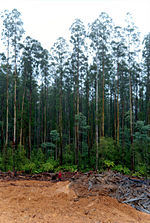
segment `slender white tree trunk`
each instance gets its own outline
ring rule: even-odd
[[[95,118],[96,118],[95,122],[96,124],[95,128],[97,129],[95,129],[96,139],[96,170],[98,170],[98,74],[99,72],[98,63],[97,61],[97,65],[96,80],[96,114]]]

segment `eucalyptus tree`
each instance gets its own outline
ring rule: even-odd
[[[65,72],[64,89],[64,93],[63,91],[64,99],[64,103],[65,109],[63,121],[63,128],[66,135],[68,136],[66,142],[70,148],[73,143],[74,133],[74,78],[72,70],[71,56],[70,50],[68,53],[68,58],[67,62],[65,66]]]
[[[20,81],[20,85],[22,85],[21,89],[22,87],[23,89],[23,93],[21,92],[19,93],[22,93],[22,97],[20,97],[21,99],[21,104],[20,108],[21,106],[20,122],[20,126],[19,141],[19,145],[22,146],[23,132],[23,122],[24,108],[25,100],[27,80],[27,67],[28,61],[26,56],[27,56],[24,49],[22,48],[26,48],[25,47],[24,45],[20,45],[20,48],[23,49],[23,51],[21,57],[20,71],[21,75]]]
[[[138,57],[140,41],[139,40],[139,33],[133,21],[132,15],[129,13],[127,13],[126,16],[126,25],[125,30],[127,43],[127,55],[129,79],[129,91],[130,99],[129,97],[130,103],[130,110],[129,108],[130,114],[130,133],[131,151],[131,168],[133,171],[134,167],[134,156],[133,137],[133,85],[133,74],[134,74],[132,69],[133,65],[136,60],[137,59],[134,59]]]
[[[44,94],[43,107],[42,105],[43,109],[44,112],[42,112],[43,116],[44,116],[42,120],[43,120],[44,124],[43,133],[44,131],[43,138],[43,139],[44,144],[47,140],[47,97],[48,93],[49,79],[50,74],[49,71],[49,54],[48,50],[41,48],[40,61],[40,67],[42,82],[42,86],[44,82]]]
[[[91,25],[91,32],[90,37],[92,41],[92,43],[91,45],[96,53],[97,54],[96,57],[98,69],[99,74],[101,71],[102,73],[102,80],[101,78],[102,84],[102,100],[101,125],[101,135],[103,138],[104,134],[104,108],[105,90],[106,71],[106,67],[108,52],[110,49],[110,41],[112,29],[113,25],[112,20],[107,13],[102,12],[99,16]],[[99,62],[99,66],[98,64]]]
[[[79,166],[79,122],[79,115],[80,109],[79,104],[80,88],[82,87],[81,84],[81,80],[84,76],[85,72],[85,54],[84,56],[85,40],[86,34],[85,27],[83,23],[80,19],[76,19],[74,23],[71,25],[70,29],[71,33],[71,37],[70,41],[72,45],[72,52],[71,59],[72,71],[74,75],[74,80],[75,86],[74,84],[75,103],[74,107],[75,109],[75,163]]]
[[[18,50],[18,46],[22,36],[24,32],[23,25],[23,23],[20,17],[21,17],[20,11],[19,13],[17,10],[18,9],[13,9],[13,10],[9,12],[10,11],[6,10],[2,13],[3,23],[4,28],[2,34],[3,34],[3,38],[6,39],[5,44],[7,47],[7,79],[6,92],[7,90],[6,99],[7,103],[6,104],[7,109],[6,112],[6,141],[5,145],[7,146],[8,140],[8,83],[9,63],[9,56],[10,48],[8,47],[11,47],[12,51],[11,51],[13,56],[12,57],[13,68],[14,84],[14,115],[13,134],[13,169],[15,168],[14,155],[16,143],[16,130],[17,118],[16,120],[17,112],[17,103],[16,99],[17,97],[16,93],[17,83],[17,60],[19,51]]]
[[[91,24],[89,38],[90,36],[91,42],[91,46],[93,50],[95,57],[95,62],[97,67],[96,76],[96,91],[95,89],[96,95],[96,121],[95,119],[96,127],[96,153],[96,170],[98,167],[98,137],[99,139],[98,132],[100,128],[101,130],[101,135],[103,138],[104,134],[104,112],[105,86],[105,80],[106,78],[105,73],[107,57],[110,41],[110,36],[112,28],[112,19],[109,17],[107,13],[102,12],[96,20]],[[101,129],[98,125],[99,101],[100,101],[99,96],[99,89],[98,89],[100,79],[102,82],[102,93],[101,122]],[[102,70],[102,79],[100,78],[100,74]]]
[[[150,123],[150,33],[148,33],[145,37],[143,42],[144,46],[143,53],[144,66],[144,70],[146,74],[146,84],[145,82],[146,86],[146,121],[149,125]]]
[[[6,139],[4,135],[5,131],[5,114],[7,109],[6,108],[6,103],[7,103],[5,99],[6,98],[6,94],[8,94],[3,90],[5,89],[7,84],[6,82],[7,66],[6,58],[3,52],[2,54],[1,52],[0,57],[0,130],[1,128],[0,133],[1,138],[0,143],[1,147],[1,151],[2,153],[4,148],[4,151],[5,155],[6,153]],[[5,135],[8,136],[8,133]],[[5,143],[5,147],[4,147],[4,143]],[[7,126],[7,121],[6,124]]]
[[[125,131],[128,127],[128,123],[126,119],[126,117],[128,114],[129,104],[129,100],[126,99],[129,98],[129,89],[128,72],[128,66],[127,62],[125,58],[122,58],[119,65],[119,78],[120,82],[119,86],[120,92],[120,137],[122,153],[122,160],[123,164],[125,160],[125,155],[127,151],[125,151],[125,143],[129,141],[125,140],[125,136],[126,132]]]
[[[7,67],[6,84],[6,132],[5,147],[7,147],[8,141],[8,123],[9,119],[8,121],[9,108],[8,103],[9,105],[9,96],[8,92],[10,91],[8,91],[9,85],[9,65],[10,49],[10,40],[12,36],[12,32],[11,29],[12,27],[11,12],[10,12],[7,10],[6,10],[1,13],[1,17],[3,20],[3,24],[2,37],[4,44],[6,48],[7,54]]]
[[[24,109],[24,100],[26,100],[26,102],[28,105],[26,109],[27,109],[27,114],[28,123],[26,127],[26,134],[28,134],[28,137],[26,137],[28,140],[28,148],[29,148],[28,152],[28,156],[30,159],[31,151],[32,135],[34,121],[33,120],[33,93],[34,95],[37,91],[37,83],[36,78],[39,74],[39,67],[41,51],[41,45],[38,41],[31,38],[32,37],[27,36],[22,45],[21,44],[22,50],[22,75],[24,88],[24,92],[22,98],[22,107],[20,136],[20,143],[22,140],[22,125]],[[23,97],[26,95],[26,98]]]
[[[55,79],[57,79],[57,86],[59,98],[58,107],[58,120],[59,138],[60,143],[59,141],[60,146],[59,157],[60,165],[62,165],[63,159],[63,92],[64,82],[66,70],[66,65],[68,58],[68,45],[66,41],[63,37],[59,37],[51,49],[50,54],[51,52],[51,66],[53,66],[54,76]]]
[[[142,64],[138,61],[134,61],[133,65],[132,66],[132,72],[133,76],[132,74],[133,78],[132,77],[133,85],[132,87],[133,91],[133,103],[134,105],[133,104],[134,108],[134,121],[136,122],[139,118],[139,86],[142,76],[143,76],[141,72],[142,71],[141,67],[142,69]]]
[[[87,120],[87,124],[89,127],[90,123],[90,85],[91,87],[90,80],[90,73],[88,63],[87,65],[86,75],[85,82],[85,98],[86,96],[85,103],[85,112]],[[88,129],[87,139],[88,149],[88,158],[90,164],[90,152],[91,148],[90,139],[90,129]]]
[[[102,119],[101,124],[102,122],[101,135],[103,138],[104,134],[104,118],[105,120],[104,110],[105,104],[104,106],[105,94],[105,89],[106,71],[106,66],[108,56],[108,52],[110,49],[110,44],[111,36],[113,25],[113,23],[111,17],[106,13],[102,12],[99,17],[100,25],[99,29],[100,35],[100,58],[102,69]]]
[[[18,9],[13,9],[11,13],[11,22],[12,20],[11,29],[12,34],[11,39],[11,43],[14,53],[13,57],[14,67],[14,126],[13,141],[13,145],[16,146],[16,118],[17,112],[16,107],[17,109],[17,103],[16,99],[17,95],[16,96],[17,80],[17,61],[19,50],[18,45],[19,47],[19,43],[24,32],[23,25],[23,23],[20,17],[21,17],[20,11],[19,13],[17,10]]]
[[[119,132],[120,127],[119,114],[119,90],[120,92],[119,87],[119,82],[121,82],[121,75],[122,69],[121,64],[124,60],[124,58],[126,54],[125,51],[126,53],[125,39],[123,35],[123,29],[121,27],[117,26],[118,27],[114,27],[114,39],[111,43],[112,49],[113,50],[114,62],[116,64],[114,64],[116,72],[115,73],[115,78],[117,83],[116,85],[118,86],[115,86],[117,90],[117,144],[119,145]]]
[[[92,47],[94,52],[95,52],[96,68],[96,78],[95,76],[96,81],[94,82],[96,82],[95,87],[95,105],[96,103],[95,109],[96,107],[95,114],[95,132],[96,148],[96,171],[98,168],[98,140],[99,142],[98,137],[98,128],[99,130],[98,125],[98,91],[99,75],[99,58],[98,60],[100,48],[99,39],[99,25],[100,23],[98,19],[91,25],[91,31],[89,35],[90,39],[92,40],[91,47]]]

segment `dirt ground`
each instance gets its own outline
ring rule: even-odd
[[[140,212],[129,206],[128,205],[119,203],[116,199],[106,196],[101,195],[97,196],[78,197],[70,185],[69,181],[54,182],[48,181],[22,180],[11,181],[7,181],[0,179],[0,223],[150,223],[150,215]]]

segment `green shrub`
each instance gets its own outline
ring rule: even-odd
[[[25,172],[25,173],[29,174],[27,173],[32,173],[30,174],[35,173],[36,169],[36,167],[35,163],[31,162],[27,163],[26,163],[23,168]]]
[[[0,171],[4,170],[3,169],[2,160],[2,156],[0,156]]]
[[[108,160],[116,162],[120,159],[119,156],[120,156],[119,151],[120,153],[120,148],[113,139],[114,138],[106,137],[102,137],[100,141],[100,147],[99,151],[100,155],[104,160]]]
[[[42,172],[54,172],[54,166],[51,164],[53,163],[47,162],[43,164],[42,167]]]
[[[113,169],[114,170],[116,171],[127,175],[130,174],[130,170],[126,167],[124,167],[121,165],[116,165],[118,166],[114,166]]]
[[[45,156],[42,151],[40,147],[39,149],[34,149],[31,154],[31,162],[35,163],[37,171],[38,170],[41,168],[42,164],[44,164],[45,162]]]
[[[59,163],[58,161],[54,160],[49,158],[45,163],[42,163],[38,171],[43,172],[55,172],[55,169],[58,167]]]
[[[6,171],[11,170],[12,172],[13,168],[13,157],[12,148],[7,148],[7,149],[6,153],[4,153],[2,154],[2,158],[1,163],[2,171]]]
[[[23,146],[19,146],[17,150],[15,152],[15,169],[18,171],[24,170],[24,165],[28,163],[29,161],[26,156],[25,151]]]
[[[37,161],[41,163],[42,162],[44,162],[45,158],[45,157],[41,148],[37,149],[34,149],[31,154],[31,160],[35,162]]]
[[[68,172],[66,171],[71,172],[76,172],[77,170],[77,165],[61,165],[63,166],[59,166],[56,170],[56,172],[57,172],[61,170],[65,172]]]
[[[146,165],[142,164],[140,164],[140,165],[136,167],[135,173],[132,175],[135,176],[140,177],[148,175],[147,174],[147,169]]]
[[[81,165],[81,168],[79,170],[84,173],[91,171],[93,171],[93,168],[91,168],[87,166],[86,169],[83,165],[83,168]]]
[[[63,160],[65,164],[67,164],[72,165],[74,161],[74,151],[72,147],[74,146],[72,145],[66,145],[65,149],[65,153],[63,155]]]
[[[104,160],[104,167],[109,169],[114,167],[114,162],[109,160]]]

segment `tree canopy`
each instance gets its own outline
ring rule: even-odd
[[[21,14],[15,8],[11,11],[6,10],[0,14],[3,25],[1,34],[5,49],[5,52],[0,53],[0,157],[0,169],[5,170],[11,169],[32,171],[36,169],[42,170],[42,166],[46,163],[50,170],[63,167],[67,169],[72,166],[73,168],[82,170],[93,169],[99,170],[105,168],[110,162],[117,169],[118,164],[137,173],[142,169],[145,174],[149,174],[150,168],[150,32],[141,40],[140,34],[134,22],[131,14],[127,12],[125,28],[115,25],[111,17],[105,12],[101,13],[97,19],[87,26],[79,19],[74,20],[70,28],[70,40],[66,40],[62,37],[59,37],[50,49],[44,49],[39,41],[24,35],[23,23],[21,19]]]

